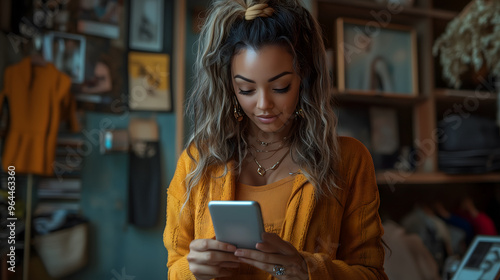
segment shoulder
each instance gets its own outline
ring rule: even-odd
[[[183,165],[188,167],[194,164],[198,161],[199,157],[199,153],[195,146],[192,144],[183,150],[178,160],[178,165],[177,163],[178,168]]]
[[[340,136],[338,139],[340,153],[340,160],[343,161],[357,159],[362,159],[369,158],[371,161],[371,155],[365,145],[358,140],[354,138],[350,137]]]
[[[179,200],[183,198],[186,192],[186,178],[191,171],[193,165],[194,166],[195,162],[188,152],[189,148],[186,148],[181,154],[177,161],[176,169],[173,177],[170,182],[168,189],[168,195],[175,197]]]
[[[364,174],[365,176],[369,174],[374,174],[375,170],[374,169],[373,161],[370,153],[368,149],[358,140],[354,138],[350,137],[338,137],[339,149],[339,158],[338,165],[339,175],[349,182],[355,179],[353,178],[360,174]]]

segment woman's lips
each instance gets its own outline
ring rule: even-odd
[[[261,123],[268,124],[273,122],[279,117],[276,115],[258,115],[260,116],[256,116],[256,117]]]

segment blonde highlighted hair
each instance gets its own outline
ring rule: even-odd
[[[188,113],[194,125],[187,146],[188,155],[194,160],[195,164],[186,179],[187,195],[187,203],[192,189],[204,179],[222,174],[210,174],[211,166],[224,166],[226,175],[228,168],[228,163],[234,160],[238,168],[233,171],[238,172],[240,165],[247,153],[246,138],[248,119],[238,122],[233,116],[234,94],[230,73],[232,56],[244,48],[252,48],[257,50],[263,46],[277,44],[285,47],[294,56],[294,65],[301,78],[299,107],[303,109],[305,118],[297,118],[294,122],[289,142],[293,160],[316,189],[317,199],[325,194],[334,192],[336,185],[336,166],[339,158],[336,131],[337,120],[333,110],[333,96],[329,73],[326,64],[326,56],[320,28],[318,24],[308,11],[296,0],[245,1],[241,0],[216,0],[212,4],[207,14],[198,42],[197,56],[194,68],[194,84],[188,100]],[[274,11],[271,16],[245,20],[245,12],[247,8],[260,3],[267,3]],[[192,148],[196,149],[197,155],[193,155]]]

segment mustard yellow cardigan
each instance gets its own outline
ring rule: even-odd
[[[372,159],[367,149],[358,141],[352,138],[340,137],[339,141],[341,152],[338,186],[342,188],[337,193],[338,201],[333,196],[316,201],[314,188],[301,173],[295,179],[280,237],[295,246],[307,262],[310,280],[341,279],[388,279],[383,269],[384,251],[381,241],[383,230],[378,212],[379,196]],[[208,181],[195,187],[184,210],[180,213],[185,197],[185,178],[193,163],[185,150],[179,159],[176,171],[167,192],[167,212],[166,225],[163,236],[164,244],[168,251],[168,279],[195,279],[190,271],[186,257],[189,252],[189,245],[192,240],[203,238],[213,238],[215,235],[207,205],[210,200],[233,200],[235,193],[235,178],[233,171],[224,176],[214,176]],[[223,168],[218,168],[215,174],[222,174]],[[267,279],[274,279],[270,275]]]

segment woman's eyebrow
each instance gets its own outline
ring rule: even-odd
[[[294,73],[286,71],[285,71],[269,79],[268,82],[271,82],[276,80],[285,75],[292,74]],[[256,82],[252,80],[247,78],[240,75],[236,75],[235,74],[234,79],[239,78],[250,83],[254,83]]]

